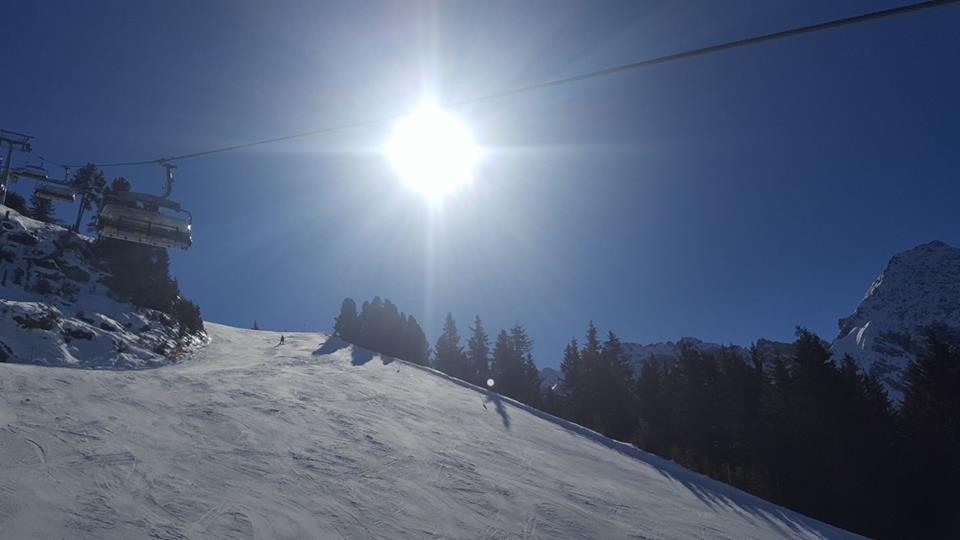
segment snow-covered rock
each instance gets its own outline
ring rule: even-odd
[[[778,506],[591,431],[433,371],[366,351],[320,334],[287,334],[282,346],[277,333],[236,329],[208,323],[209,344],[179,363],[153,370],[125,371],[70,370],[0,363],[0,538],[33,539],[228,538],[317,539],[514,538],[537,539],[676,538],[856,538],[852,534]]]
[[[836,360],[849,353],[862,368],[877,375],[884,381],[894,398],[899,398],[903,389],[903,373],[908,363],[924,345],[927,332],[934,327],[960,336],[960,250],[937,240],[908,250],[893,257],[885,269],[869,288],[855,312],[839,321],[840,333],[831,345]]]
[[[545,366],[540,372],[540,377],[541,389],[555,389],[562,379],[562,374],[559,370]]]
[[[5,207],[0,207],[0,344],[0,361],[101,369],[122,369],[154,367],[172,362],[187,349],[200,343],[203,336],[182,333],[178,323],[165,313],[137,307],[114,299],[108,284],[109,275],[91,249],[91,239],[70,232],[62,227],[33,220]]]

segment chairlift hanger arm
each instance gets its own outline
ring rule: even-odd
[[[164,167],[165,171],[165,177],[166,181],[164,193],[161,196],[161,198],[168,198],[172,191],[173,184],[174,180],[173,175],[173,169],[177,168],[175,164],[162,160],[157,163]]]

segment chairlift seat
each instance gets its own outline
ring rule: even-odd
[[[106,204],[101,210],[97,220],[97,231],[99,236],[164,248],[188,249],[192,244],[191,232],[192,226],[190,217],[183,219],[140,208],[115,204]]]
[[[75,192],[71,189],[66,187],[49,184],[42,184],[35,189],[34,194],[38,197],[50,200],[71,203],[75,201]]]
[[[47,180],[48,177],[44,168],[33,166],[28,166],[13,170],[12,169],[11,174],[18,177],[29,178],[37,180]]]

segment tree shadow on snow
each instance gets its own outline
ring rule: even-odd
[[[706,506],[714,510],[725,507],[752,522],[757,519],[767,523],[772,529],[784,537],[807,536],[816,536],[829,538],[846,536],[842,530],[803,516],[701,474],[686,469],[678,464],[623,442],[616,441],[575,423],[559,418],[501,395],[488,389],[479,387],[428,367],[406,362],[402,364],[431,373],[464,388],[477,392],[485,398],[483,404],[493,403],[505,429],[511,429],[511,421],[507,405],[520,409],[586,439],[644,463],[669,480],[682,486]],[[331,354],[352,345],[348,342],[331,336],[313,355]],[[359,347],[352,347],[352,365],[363,365],[370,361],[376,354]],[[393,358],[381,354],[384,364],[393,363]]]
[[[510,430],[510,420],[509,415],[501,397],[498,393],[487,390],[486,392],[487,396],[485,403],[493,402],[495,406],[496,411],[500,416],[503,424],[506,429]]]
[[[364,365],[374,358],[377,354],[364,348],[356,346],[340,338],[334,337],[330,337],[315,351],[312,354],[316,356],[332,354],[349,347],[351,350],[351,365],[358,366]],[[380,354],[383,365],[388,365],[394,361],[392,357]]]
[[[556,425],[570,432],[648,465],[669,480],[682,486],[709,508],[715,510],[723,506],[751,521],[758,519],[765,522],[782,537],[814,536],[828,538],[855,536],[839,529],[778,506],[770,502],[698,473],[689,470],[676,463],[623,442],[616,441],[575,423],[559,418],[484,388],[476,386],[428,367],[405,363],[411,366],[434,374],[462,387],[473,390],[486,397],[485,403],[493,402],[505,428],[510,429],[511,422],[506,405],[510,405]]]

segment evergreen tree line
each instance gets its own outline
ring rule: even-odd
[[[377,295],[371,302],[364,301],[359,313],[355,301],[351,298],[344,299],[334,325],[334,335],[350,343],[384,354],[422,365],[427,365],[430,349],[423,331],[415,317],[403,313],[388,299],[382,299]]]
[[[493,389],[503,395],[531,405],[540,403],[539,374],[533,358],[533,343],[522,325],[516,325],[508,331],[500,330],[491,350],[491,341],[478,315],[475,319],[465,346],[461,345],[461,337],[452,314],[446,316],[442,331],[434,347],[430,347],[422,329],[414,317],[403,313],[388,299],[374,298],[371,302],[364,302],[358,313],[356,302],[351,298],[345,298],[334,324],[334,335],[351,343],[384,354],[434,368],[452,376],[479,386],[488,386],[488,381],[493,382]]]
[[[926,351],[908,366],[903,404],[894,408],[880,380],[861,371],[849,355],[835,363],[825,342],[805,329],[798,329],[792,356],[767,358],[754,346],[746,357],[732,347],[709,353],[684,345],[676,362],[646,361],[636,379],[631,376],[618,339],[612,334],[601,344],[591,323],[582,348],[574,341],[566,348],[562,366],[563,380],[556,392],[547,389],[543,401],[547,411],[671,459],[684,466],[826,522],[873,537],[888,538],[923,537],[959,537],[960,518],[954,506],[960,499],[960,346],[934,332]]]
[[[447,313],[441,334],[433,350],[432,365],[435,369],[479,386],[488,387],[502,395],[533,406],[538,406],[540,402],[540,377],[533,358],[533,342],[523,325],[517,324],[509,330],[500,330],[495,339],[492,350],[490,339],[479,316],[475,317],[465,348],[460,345],[461,338],[452,314]]]
[[[618,337],[610,331],[603,340],[595,326],[589,323],[582,346],[575,338],[565,347],[561,367],[563,380],[553,388],[542,388],[532,355],[532,342],[522,325],[498,333],[492,345],[479,317],[475,318],[464,348],[453,316],[448,314],[431,356],[420,331],[421,363],[482,387],[491,378],[496,392],[675,461],[686,467],[831,524],[877,538],[930,537],[960,537],[960,516],[953,507],[960,498],[960,343],[943,332],[931,331],[927,348],[907,367],[903,400],[895,407],[880,380],[862,371],[850,357],[834,360],[825,341],[799,327],[791,354],[775,355],[752,346],[746,354],[732,347],[709,352],[684,343],[675,362],[647,360],[634,375]],[[348,298],[336,323],[359,329],[354,302]],[[355,341],[338,330],[343,339],[389,354],[373,345]]]

